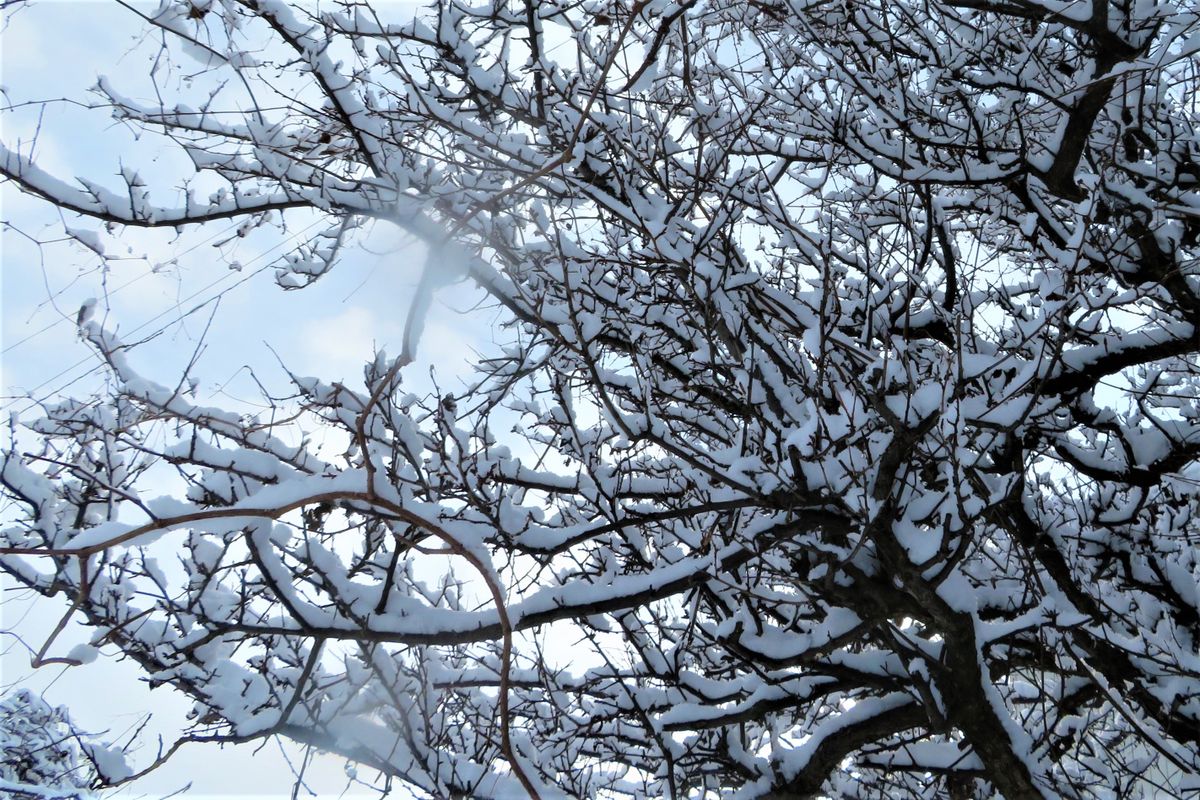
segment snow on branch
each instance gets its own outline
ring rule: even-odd
[[[318,212],[323,227],[278,268],[279,283],[314,293],[367,221],[398,226],[426,242],[429,256],[398,357],[369,361],[364,390],[302,376],[259,417],[207,405],[139,377],[137,348],[81,316],[81,332],[108,364],[111,392],[96,398],[55,398],[4,453],[0,567],[25,587],[71,600],[68,617],[195,702],[193,740],[248,741],[275,733],[338,754],[431,797],[1072,798],[1180,797],[1200,785],[1200,343],[1200,132],[1196,13],[1185,4],[875,0],[859,2],[435,2],[420,10],[358,0],[330,9],[280,0],[167,0],[146,22],[202,61],[212,94],[197,108],[163,90],[157,103],[125,98],[114,77],[96,87],[113,116],[187,155],[177,184],[217,187],[170,204],[145,176],[55,178],[12,148],[0,150],[4,178],[65,212],[115,224],[183,226]],[[466,388],[419,398],[404,383],[423,356],[422,326],[435,290],[469,278],[498,303],[497,352],[481,356]],[[186,488],[158,497],[163,470]],[[52,636],[39,655],[62,662]]]

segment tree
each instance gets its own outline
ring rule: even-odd
[[[400,355],[367,364],[367,392],[300,376],[275,413],[254,418],[206,406],[138,377],[135,352],[83,313],[80,329],[106,359],[115,380],[112,395],[51,403],[33,426],[42,449],[5,457],[2,483],[19,514],[4,532],[3,569],[31,589],[72,598],[72,610],[160,681],[192,695],[206,737],[241,741],[276,733],[340,754],[429,796],[1024,798],[1179,797],[1200,787],[1200,464],[1200,143],[1198,13],[1193,3],[1020,0],[438,2],[407,21],[363,0],[290,6],[281,0],[167,0],[145,19],[165,44],[202,57],[212,95],[201,107],[135,102],[101,79],[96,106],[183,149],[195,165],[177,202],[128,170],[120,187],[51,176],[16,149],[0,153],[5,177],[62,210],[121,228],[243,222],[245,229],[314,213],[328,223],[278,268],[283,287],[316,283],[366,221],[396,225],[423,238],[431,252]],[[421,398],[404,391],[432,291],[470,278],[505,310],[503,352],[482,360],[465,391]],[[189,483],[186,497],[148,499],[144,477],[168,464]],[[420,570],[439,553],[460,566],[436,586]],[[169,577],[150,556],[165,546],[182,568]],[[341,435],[340,453],[310,443],[315,430]]]
[[[87,740],[76,730],[65,708],[52,708],[40,697],[27,690],[16,690],[0,698],[0,794],[14,800],[87,800],[93,796],[88,789],[102,780],[101,775],[123,776],[124,762],[118,751],[99,743]]]

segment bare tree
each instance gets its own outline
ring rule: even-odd
[[[0,151],[4,176],[62,210],[123,227],[263,222],[317,213],[329,224],[279,266],[287,287],[317,281],[366,220],[396,225],[424,239],[431,253],[399,356],[367,366],[367,392],[297,377],[293,396],[259,419],[204,406],[137,376],[130,348],[90,319],[80,328],[112,367],[113,394],[52,403],[34,424],[42,450],[6,456],[2,484],[21,515],[4,532],[2,568],[44,595],[65,594],[97,635],[197,701],[197,737],[239,741],[276,733],[331,751],[437,797],[1094,798],[1181,797],[1200,788],[1200,277],[1200,25],[1195,4],[1165,0],[643,0],[610,2],[443,0],[406,21],[384,3],[287,4],[281,0],[167,0],[145,19],[168,48],[202,54],[213,94],[201,108],[135,102],[102,80],[96,107],[185,149],[195,167],[185,199],[172,205],[132,172],[120,187],[50,176],[18,150]],[[421,399],[402,388],[433,289],[469,277],[506,310],[504,354],[481,361],[466,391]],[[167,463],[189,482],[186,497],[147,499],[142,476]],[[429,586],[419,568],[436,553],[454,558],[458,577]],[[303,436],[318,429],[342,433],[345,451],[330,456]],[[182,577],[167,576],[148,555],[165,536]],[[513,437],[524,437],[538,456],[517,457]]]
[[[0,796],[14,800],[88,800],[94,796],[88,790],[109,780],[119,780],[128,774],[122,750],[99,742],[79,731],[73,724],[65,708],[52,708],[40,697],[23,688],[0,696]]]

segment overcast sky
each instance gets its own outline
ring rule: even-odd
[[[269,385],[279,386],[286,377],[280,361],[296,373],[361,384],[362,366],[377,347],[398,353],[405,310],[422,266],[423,250],[395,230],[377,229],[329,275],[307,290],[286,293],[275,286],[269,263],[289,245],[288,234],[265,230],[215,250],[233,225],[214,225],[179,235],[169,231],[118,231],[114,237],[89,220],[61,217],[46,205],[1,186],[3,231],[0,407],[29,415],[36,399],[88,393],[103,384],[98,360],[77,338],[73,322],[82,302],[99,297],[99,313],[128,339],[156,336],[134,352],[133,363],[149,377],[173,385],[198,345],[204,348],[192,373],[200,378],[199,395],[210,403],[251,410],[258,392],[249,370]],[[1,81],[11,105],[42,98],[88,99],[87,90],[102,73],[126,96],[147,97],[155,42],[138,39],[143,27],[132,13],[106,0],[40,2],[6,15]],[[153,731],[169,736],[184,724],[189,702],[165,689],[148,692],[135,668],[107,656],[86,667],[29,669],[29,651],[9,633],[0,640],[3,690],[24,686],[43,693],[50,703],[66,705],[84,730],[120,733],[135,726],[150,710],[156,714],[134,762],[143,763],[154,751]],[[13,109],[3,114],[3,140],[10,148],[36,137],[35,159],[41,167],[62,178],[80,174],[114,187],[121,164],[162,173],[178,163],[169,143],[135,138],[101,112],[62,103]],[[259,750],[186,746],[170,764],[120,794],[124,797],[161,797],[191,782],[190,796],[290,797],[289,767],[275,741]],[[422,376],[434,365],[443,386],[464,375],[472,349],[487,349],[494,315],[486,310],[462,314],[480,299],[473,287],[461,284],[441,290],[426,329],[417,364],[405,371],[411,389],[430,385]],[[15,593],[6,583],[0,626],[36,649],[64,607]],[[320,796],[337,796],[346,786],[339,761],[327,759],[309,775]],[[63,225],[96,233],[106,258],[63,236]],[[53,652],[64,652],[87,635],[74,625]],[[240,272],[225,266],[230,257],[242,263]],[[395,2],[388,9],[402,12],[410,4]]]

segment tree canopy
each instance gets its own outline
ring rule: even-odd
[[[74,727],[65,708],[52,708],[42,698],[23,688],[0,697],[0,793],[12,800],[91,800],[90,787],[103,782],[101,764],[117,779],[127,774],[121,750],[88,739]]]
[[[110,366],[111,393],[53,401],[28,423],[41,449],[10,448],[0,474],[9,503],[0,566],[28,588],[69,599],[72,613],[161,682],[196,699],[196,738],[238,742],[277,733],[347,757],[369,773],[432,797],[1055,798],[1181,797],[1200,788],[1200,19],[1196,4],[1166,0],[442,0],[419,11],[367,1],[166,0],[144,20],[166,49],[204,62],[190,80],[208,99],[192,108],[164,87],[156,104],[125,97],[116,77],[98,81],[96,109],[184,151],[193,170],[181,175],[52,175],[10,142],[0,152],[3,176],[63,211],[124,229],[321,218],[320,231],[277,265],[283,288],[315,287],[367,222],[398,226],[426,242],[429,262],[408,313],[403,351],[368,362],[365,391],[306,376],[261,416],[214,407],[138,376],[137,351],[82,310],[79,328]],[[405,387],[433,291],[472,280],[502,309],[501,351],[481,359],[465,389],[419,397]],[[156,498],[150,476],[169,467],[187,482],[186,494]],[[455,572],[433,581],[426,567],[448,556]]]

